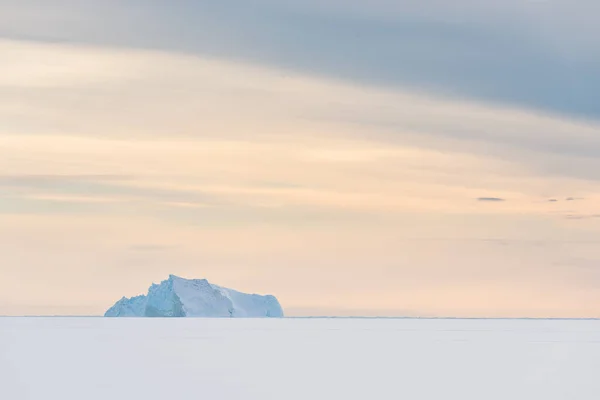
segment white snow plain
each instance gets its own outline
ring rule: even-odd
[[[447,319],[180,319],[39,318],[0,318],[0,400],[75,400],[232,399],[258,400],[363,399],[557,400],[574,399],[583,400],[600,398],[600,320],[471,320]]]

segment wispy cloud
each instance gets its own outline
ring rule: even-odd
[[[600,214],[570,214],[566,216],[567,219],[578,220],[595,219],[600,218]]]
[[[600,35],[594,16],[600,11],[598,3],[592,0],[529,2],[514,0],[482,4],[469,0],[461,0],[450,3],[436,0],[425,2],[380,0],[367,5],[354,0],[349,2],[285,1],[259,0],[250,4],[240,0],[216,3],[210,1],[182,2],[175,5],[152,1],[142,7],[135,1],[57,0],[49,7],[41,1],[0,2],[0,36],[135,48],[158,49],[250,62],[315,75],[334,77],[369,84],[410,88],[438,94],[454,95],[598,119],[600,115],[600,81],[596,73],[600,60],[600,45],[592,39]],[[133,18],[138,22],[133,32],[129,24]]]
[[[132,176],[118,175],[88,174],[14,174],[10,175],[0,175],[0,186],[21,187],[46,187],[56,185],[60,185],[66,183],[70,184],[94,182],[105,182],[124,181],[131,180]]]
[[[129,250],[136,252],[160,252],[172,250],[176,248],[176,246],[169,245],[149,244],[145,244],[143,245],[134,245],[129,247]]]
[[[479,197],[477,200],[481,202],[504,202],[505,200],[506,199],[495,197]]]

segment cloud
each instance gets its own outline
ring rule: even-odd
[[[0,186],[20,186],[29,187],[33,186],[38,187],[44,187],[69,183],[103,182],[124,181],[131,180],[132,176],[103,174],[17,174],[9,175],[5,174],[0,176]]]
[[[69,213],[120,212],[132,212],[135,208],[135,204],[154,204],[170,207],[179,204],[186,204],[205,207],[213,205],[223,205],[225,200],[221,197],[204,193],[199,190],[181,190],[170,188],[148,187],[141,184],[134,177],[125,175],[95,174],[59,174],[53,175],[15,174],[13,175],[0,175],[0,199],[4,200],[0,207],[0,212],[4,213],[21,210],[29,212],[65,212]]]
[[[81,46],[9,41],[8,47],[18,46],[25,54],[45,54],[56,50],[56,62],[89,77],[88,82],[62,80],[51,88],[30,87],[18,90],[0,88],[0,115],[7,128],[1,136],[69,137],[75,147],[87,144],[71,139],[78,136],[130,139],[115,145],[114,154],[129,151],[142,140],[157,139],[166,137],[196,139],[218,138],[222,140],[265,142],[277,137],[290,142],[318,135],[331,138],[344,137],[370,141],[380,146],[408,146],[440,152],[452,152],[492,158],[522,165],[538,174],[600,180],[600,125],[531,111],[440,97],[433,97],[405,90],[381,89],[298,74],[282,75],[281,70],[234,63],[212,58],[199,58],[165,52],[98,48]],[[97,56],[122,75],[109,82],[94,79],[95,68],[84,71],[90,65],[79,61],[93,59]],[[393,151],[359,151],[344,149],[329,152],[329,157],[393,157]],[[65,147],[64,156],[84,162],[75,151]],[[29,60],[20,80],[27,82],[27,71],[33,67]],[[236,110],[236,119],[229,118],[232,109]]]
[[[173,249],[177,247],[175,246],[169,245],[147,244],[145,245],[134,245],[129,247],[129,250],[137,252],[160,252],[172,250]]]
[[[53,2],[52,8],[39,1],[0,2],[0,34],[5,37],[166,50],[229,59],[372,85],[408,88],[455,97],[476,99],[598,119],[600,115],[600,80],[596,72],[600,64],[600,46],[593,38],[600,36],[600,29],[593,18],[600,10],[597,2],[592,0],[533,2],[514,0],[481,4],[471,0],[461,0],[449,3],[436,0],[425,2],[381,0],[367,6],[357,1],[320,3],[295,0],[280,2],[266,0],[249,3],[239,0],[216,3],[211,1],[179,2],[177,6],[159,2],[150,2],[140,6],[136,0],[103,2],[62,0]],[[137,21],[137,30],[128,29],[133,18]]]
[[[570,214],[566,216],[567,219],[576,220],[580,220],[595,219],[600,218],[600,214]]]
[[[504,202],[505,200],[506,199],[495,197],[479,197],[477,200],[481,202]]]
[[[552,195],[593,194],[598,190],[600,159],[600,126],[530,111],[434,97],[401,90],[381,89],[297,74],[282,76],[280,70],[164,52],[8,41],[26,54],[55,53],[65,70],[88,68],[77,60],[97,55],[123,74],[109,82],[93,79],[96,69],[89,69],[90,81],[62,81],[54,86],[0,91],[0,116],[10,129],[2,133],[2,153],[10,155],[0,159],[0,181],[12,198],[9,209],[16,210],[18,198],[27,200],[27,210],[98,210],[109,213],[119,209],[131,212],[142,203],[168,208],[178,219],[206,217],[204,208],[236,209],[236,213],[270,212],[278,222],[285,216],[297,220],[302,212],[322,216],[334,209],[364,214],[415,211],[462,212],[483,192],[494,193],[499,198],[512,200],[492,212],[548,213],[529,204],[547,194],[546,187],[560,187],[565,192]]]

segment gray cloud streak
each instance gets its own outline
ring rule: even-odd
[[[176,248],[176,246],[163,245],[151,244],[147,244],[145,245],[134,245],[129,247],[130,252],[131,251],[138,252],[160,252],[172,250]]]
[[[577,220],[590,219],[596,219],[600,218],[600,214],[571,214],[566,216],[567,219]]]
[[[46,175],[36,174],[14,174],[10,175],[0,175],[0,186],[13,186],[30,187],[35,186],[40,187],[44,187],[68,183],[97,182],[126,181],[133,179],[133,177],[124,175],[82,174],[69,175],[65,174],[50,174]]]
[[[477,199],[477,200],[481,202],[504,202],[505,200],[506,199],[495,197],[481,197]]]
[[[122,197],[125,201],[138,200],[145,200],[154,202],[173,203],[182,203],[202,205],[223,205],[227,203],[223,198],[198,191],[190,191],[144,187],[135,184],[134,177],[114,175],[5,175],[0,177],[0,197],[17,199],[21,197],[39,193],[60,196],[89,196],[91,201],[96,197],[113,196],[118,199]],[[72,203],[66,198],[62,202],[59,197],[53,203]],[[36,201],[34,197],[28,201]],[[43,201],[43,197],[37,201]]]
[[[52,3],[22,0],[0,1],[0,36],[163,49],[239,59],[322,75],[386,86],[397,85],[454,96],[477,98],[600,119],[600,44],[592,38],[600,36],[600,26],[593,18],[600,10],[597,2],[588,0],[534,3],[514,0],[482,3],[466,0],[449,2],[377,1],[367,7],[358,2],[331,2],[327,5],[311,2],[290,1],[278,2],[264,0],[251,3],[235,0],[224,3],[201,0],[179,2],[126,0],[101,2],[62,0]],[[128,28],[133,16],[137,22],[135,32]]]

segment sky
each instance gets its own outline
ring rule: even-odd
[[[140,294],[170,274],[203,279],[242,291],[275,294],[289,315],[440,316],[501,317],[600,317],[600,74],[600,3],[594,0],[420,0],[332,0],[174,1],[160,0],[0,0],[0,315],[100,315],[121,297]]]

